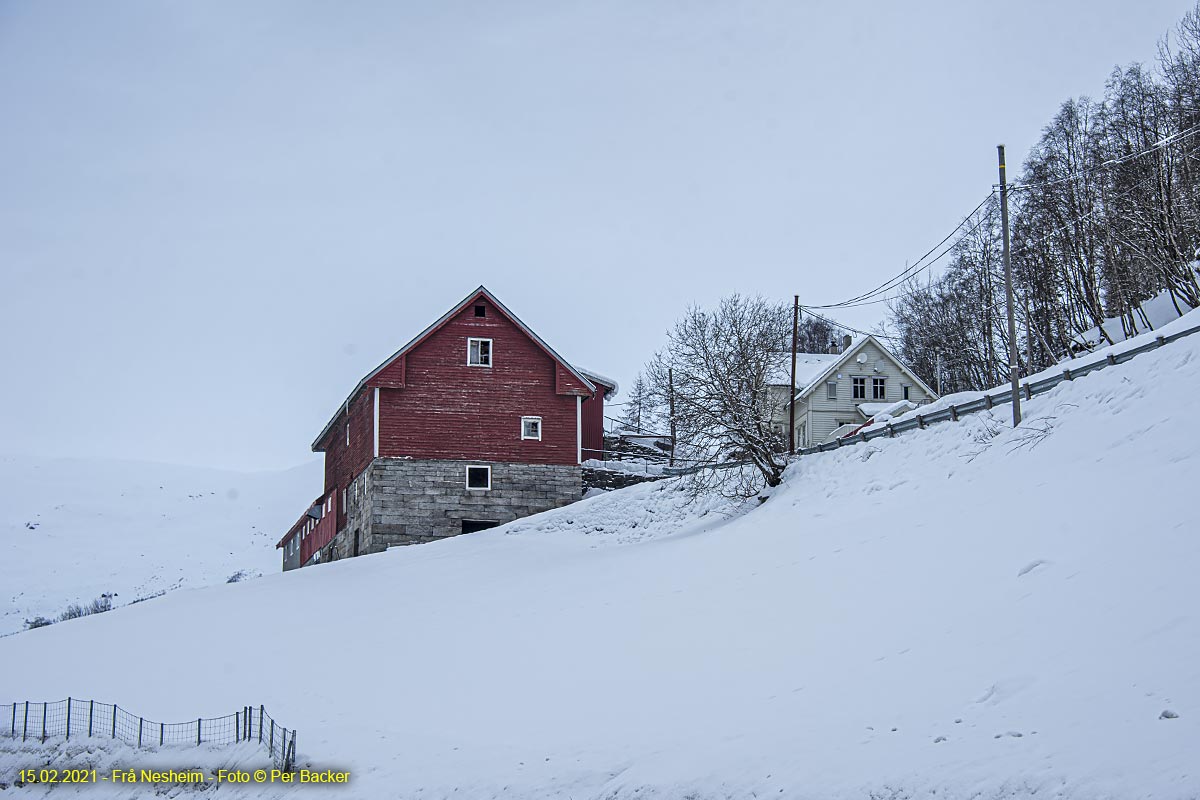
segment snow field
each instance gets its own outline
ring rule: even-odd
[[[171,593],[161,599],[0,639],[1,688],[18,699],[102,696],[166,719],[223,713],[246,702],[261,702],[299,732],[300,763],[350,768],[355,796],[490,798],[981,798],[1193,798],[1200,794],[1200,592],[1195,581],[1200,555],[1192,498],[1200,441],[1186,402],[1200,387],[1200,335],[1060,386],[1026,403],[1023,427],[1010,429],[1007,408],[797,460],[765,504],[736,507],[718,500],[695,504],[671,482],[640,485],[486,532],[241,583]],[[116,657],[99,660],[71,655],[115,650]]]

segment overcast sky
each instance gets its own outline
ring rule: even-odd
[[[1100,92],[1113,65],[1153,59],[1156,42],[1191,6],[1190,0],[1016,0],[1001,4],[947,0],[926,3],[618,2],[56,2],[0,0],[0,452],[132,458],[253,470],[311,461],[308,445],[357,380],[482,282],[569,360],[627,383],[662,341],[664,330],[685,307],[737,291],[823,305],[873,288],[939,240],[996,182],[995,145],[1003,140],[1017,163],[1064,99]],[[842,317],[860,328],[879,323],[884,309],[874,305]]]

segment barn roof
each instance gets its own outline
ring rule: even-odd
[[[311,447],[314,452],[319,452],[319,446],[342,413],[371,379],[398,359],[413,349],[465,308],[481,297],[485,298],[528,336],[548,355],[580,381],[594,393],[597,389],[596,383],[588,378],[584,373],[574,367],[554,350],[500,301],[485,287],[485,286],[481,285],[455,306],[389,357],[360,381],[348,396],[341,409],[336,412],[313,442]]]

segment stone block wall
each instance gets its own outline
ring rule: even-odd
[[[321,559],[352,557],[355,553],[355,533],[358,555],[383,551],[391,546],[431,542],[463,533],[463,521],[500,524],[579,501],[582,495],[581,469],[576,466],[391,458],[377,458],[350,484],[347,494],[347,523],[331,544],[331,553]],[[466,489],[466,466],[491,466],[491,490]]]

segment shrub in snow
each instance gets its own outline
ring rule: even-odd
[[[64,621],[85,616],[106,612],[112,609],[112,594],[103,594],[89,604],[83,606],[76,604],[70,605],[59,617],[59,621]]]
[[[26,630],[29,630],[52,625],[54,621],[42,616],[38,616],[31,620],[25,620],[24,624]]]

